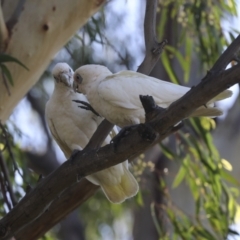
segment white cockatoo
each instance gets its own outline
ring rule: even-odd
[[[122,127],[145,122],[145,113],[138,95],[149,95],[153,97],[157,105],[163,108],[167,108],[172,103],[181,97],[190,90],[190,88],[164,81],[136,72],[127,70],[112,74],[107,67],[99,65],[84,65],[77,69],[74,74],[74,90],[82,93],[86,95],[90,104],[99,115],[105,118],[112,123]],[[204,116],[214,117],[217,116],[222,115],[222,111],[218,108],[214,107],[214,102],[220,100],[230,97],[233,93],[229,90],[225,90],[205,105],[197,109],[192,113],[191,117]]]
[[[51,132],[54,138],[67,158],[69,158],[74,150],[82,150],[86,145],[103,119],[92,112],[78,107],[78,104],[71,100],[78,100],[88,102],[86,98],[83,94],[75,93],[72,88],[73,80],[73,70],[65,63],[58,63],[53,70],[53,74],[55,81],[55,88],[51,97],[47,103],[46,108],[46,119]],[[134,177],[128,169],[128,160],[124,162],[86,177],[92,184],[100,185],[103,191],[109,200],[114,203],[119,203],[124,201],[124,200],[133,196],[138,192],[138,184]],[[112,138],[109,135],[103,144],[108,144]],[[117,133],[116,127],[111,131]]]

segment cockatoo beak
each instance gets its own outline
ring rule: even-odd
[[[76,92],[81,93],[79,90],[78,84],[75,80],[73,83],[73,88],[75,93]]]
[[[62,82],[67,86],[71,86],[71,76],[69,76],[66,72],[65,74],[64,72],[60,74],[59,77],[60,81]]]

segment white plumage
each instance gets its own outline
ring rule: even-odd
[[[147,76],[143,74],[131,71],[122,71],[113,75],[106,67],[99,65],[86,65],[77,69],[74,74],[74,89],[86,95],[92,107],[103,117],[112,123],[122,127],[134,124],[144,123],[145,119],[145,113],[139,98],[139,95],[152,95],[157,105],[163,108],[167,108],[172,103],[181,97],[190,90],[190,88],[178,85]],[[204,106],[197,109],[192,113],[191,117],[202,116],[206,116],[213,117],[222,115],[222,111],[218,108],[214,107],[214,102],[220,100],[230,97],[233,93],[229,90],[226,90],[217,96]]]
[[[53,75],[55,79],[55,88],[53,93],[46,106],[46,118],[51,132],[54,138],[68,159],[71,155],[73,150],[82,150],[86,145],[93,134],[103,119],[103,118],[97,116],[90,111],[79,108],[77,103],[76,103],[71,100],[78,100],[88,102],[87,98],[84,95],[74,92],[72,88],[73,80],[73,70],[65,63],[58,63],[53,70]],[[110,201],[116,203],[122,202],[127,198],[134,196],[138,191],[138,184],[133,176],[128,169],[128,161],[125,162],[88,176],[86,178],[93,183],[97,185],[100,185],[105,194]],[[111,138],[109,135],[104,143],[104,145],[110,142]],[[115,127],[112,132],[117,134],[117,130]]]

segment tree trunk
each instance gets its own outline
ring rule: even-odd
[[[59,1],[53,0],[41,0],[37,1],[27,0],[19,0],[17,3],[13,0],[8,0],[3,2],[3,15],[8,22],[9,34],[5,47],[5,52],[21,61],[29,69],[28,71],[16,63],[5,63],[12,75],[14,83],[13,87],[8,84],[10,96],[2,78],[0,81],[0,119],[3,123],[7,120],[13,109],[18,102],[37,81],[52,59],[55,55],[82,25],[87,21],[90,16],[94,14],[105,1],[103,0],[63,0]],[[1,35],[5,35],[2,31]]]

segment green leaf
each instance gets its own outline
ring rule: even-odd
[[[14,84],[11,73],[10,72],[7,67],[3,64],[0,63],[0,66],[4,75],[5,75],[12,86],[14,85]]]
[[[27,70],[29,70],[26,66],[17,59],[9,55],[5,54],[0,54],[0,63],[7,62],[13,62],[17,63]]]
[[[166,51],[163,51],[162,55],[161,56],[162,62],[165,69],[168,74],[169,77],[172,82],[176,84],[179,84],[179,81],[176,75],[171,66],[171,63],[170,62],[167,54]]]
[[[154,224],[159,236],[163,235],[162,234],[161,228],[158,221],[155,211],[155,208],[154,203],[151,203],[150,208],[152,217]]]
[[[182,165],[179,170],[176,176],[172,185],[173,188],[176,188],[183,180],[187,172],[186,169],[187,168],[183,165]]]
[[[187,82],[189,80],[191,67],[191,60],[192,54],[193,42],[190,38],[186,38],[185,49],[185,55],[186,53],[185,60],[185,65],[184,78],[184,82]]]
[[[144,205],[142,194],[141,190],[139,190],[136,196],[136,200],[138,204],[138,205],[143,207]]]
[[[165,144],[160,143],[161,149],[163,153],[168,159],[173,160],[176,158],[177,158],[175,154],[174,155],[173,151],[170,151],[172,150],[164,145]]]
[[[220,170],[221,175],[224,179],[230,183],[231,183],[239,187],[240,185],[239,181],[236,179],[224,169],[221,171]]]

